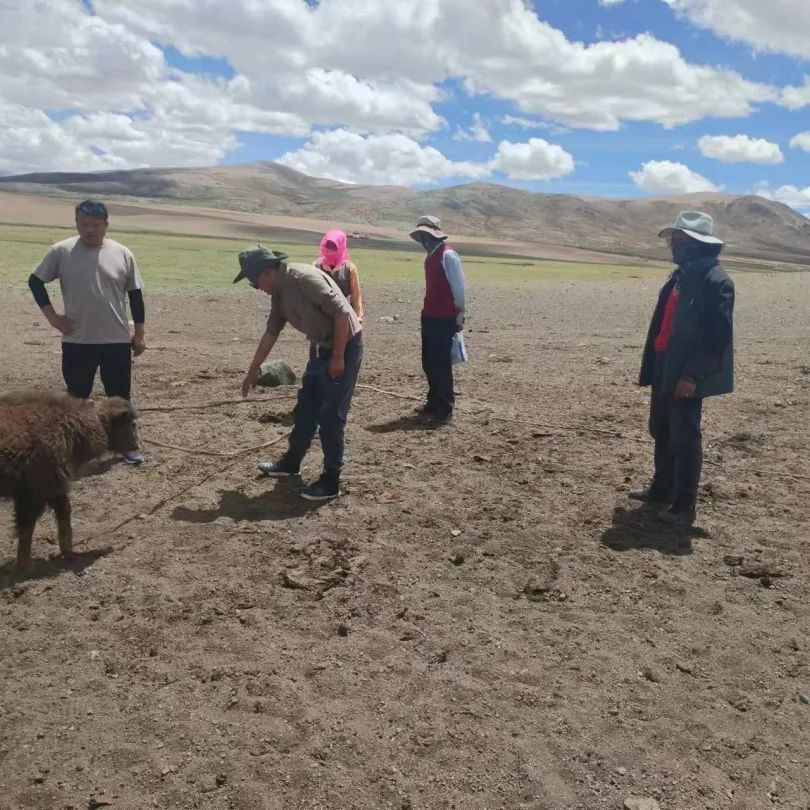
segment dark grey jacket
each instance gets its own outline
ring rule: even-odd
[[[698,384],[694,397],[700,398],[731,393],[734,387],[733,363],[733,313],[735,294],[733,282],[716,258],[704,259],[676,268],[660,292],[658,302],[650,326],[643,356],[639,382],[640,386],[660,385],[663,394],[672,395],[679,380],[686,378],[694,380]],[[656,380],[656,354],[653,344],[659,332],[666,302],[672,289],[677,282],[680,294],[669,344],[660,378]]]

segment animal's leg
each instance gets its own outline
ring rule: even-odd
[[[17,565],[22,570],[28,570],[32,569],[31,548],[33,533],[37,520],[44,510],[44,502],[26,487],[22,487],[16,492],[14,497],[15,517],[18,538]]]
[[[69,558],[72,554],[73,550],[72,541],[73,535],[71,521],[71,509],[69,497],[66,493],[49,500],[49,504],[54,511],[56,517],[58,528],[58,535],[60,550],[64,557]]]

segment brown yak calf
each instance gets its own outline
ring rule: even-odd
[[[121,453],[138,448],[136,414],[129,403],[119,398],[110,398],[95,406],[90,402],[74,399],[67,396],[36,392],[26,392],[0,396],[0,497],[13,499],[18,540],[17,565],[22,571],[32,568],[31,545],[35,524],[48,505],[55,511],[61,553],[68,558],[72,552],[71,510],[68,492],[70,481],[83,464],[110,451]]]

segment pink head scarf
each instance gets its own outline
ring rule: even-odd
[[[347,236],[343,231],[337,230],[330,230],[323,237],[320,244],[320,255],[319,262],[324,269],[335,269],[340,267],[350,261],[350,254],[347,248]]]

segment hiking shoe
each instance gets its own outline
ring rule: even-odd
[[[125,464],[132,466],[139,466],[144,462],[145,458],[143,453],[138,449],[128,451],[122,454],[122,458]]]
[[[430,421],[439,424],[450,424],[453,420],[453,411],[445,412],[432,411],[426,416]]]
[[[266,476],[276,478],[281,478],[300,475],[300,464],[295,464],[283,456],[280,460],[271,462],[262,462],[258,464],[259,470]]]
[[[627,494],[629,498],[640,502],[653,504],[668,505],[671,501],[670,497],[652,487],[647,488],[632,490]]]
[[[692,526],[696,518],[696,513],[693,508],[672,506],[663,511],[657,516],[657,520],[661,523],[676,528],[688,528]]]
[[[318,480],[306,487],[301,493],[301,497],[310,501],[324,501],[334,499],[340,497],[340,490],[339,481],[331,476],[322,475]]]
[[[433,416],[436,412],[434,407],[425,403],[424,405],[415,408],[413,413],[417,416],[422,417],[428,417]]]

